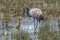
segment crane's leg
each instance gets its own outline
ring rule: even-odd
[[[35,19],[33,17],[34,23],[34,30],[35,28]]]
[[[34,20],[34,29],[35,27],[35,18]]]
[[[38,27],[38,21],[37,21],[35,29],[36,28]]]
[[[35,23],[35,18],[34,21],[34,36],[35,34],[35,26],[36,28]]]
[[[34,24],[34,34],[33,37],[34,35],[34,40],[35,40],[35,18],[33,18]]]
[[[38,19],[35,25],[35,18],[34,20],[34,40],[36,40],[36,36],[38,24]]]
[[[38,25],[38,21],[37,20],[35,29],[36,31],[34,32],[37,32]]]

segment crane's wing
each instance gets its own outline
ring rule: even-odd
[[[36,17],[34,16],[41,15],[43,14],[41,10],[42,9],[36,8],[32,8],[30,11],[30,15]]]

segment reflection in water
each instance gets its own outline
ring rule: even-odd
[[[59,31],[58,26],[58,19],[53,19],[55,20],[51,20],[49,23],[50,29],[53,29],[53,31]]]

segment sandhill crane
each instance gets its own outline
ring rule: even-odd
[[[40,23],[41,20],[43,20],[44,21],[44,16],[42,10],[38,8],[31,8],[30,10],[28,6],[26,6],[23,8],[23,14],[25,14],[26,13],[27,16],[33,18],[34,21],[34,39],[35,39],[35,35],[37,35],[35,34],[36,33],[36,29],[38,27],[38,21]],[[37,20],[37,23],[35,24],[35,18]],[[36,25],[36,26],[35,25]]]
[[[17,23],[15,28],[18,29],[19,29],[20,25],[20,17],[18,20],[18,23]]]
[[[27,6],[22,9],[24,9],[24,13],[23,11],[24,14],[25,12],[28,17],[32,17],[34,21],[35,19],[40,22],[40,20],[44,20],[44,18],[42,10],[38,8],[33,8],[29,9]]]
[[[26,6],[22,9],[24,10],[23,13],[23,14],[27,13],[25,14],[29,17],[32,17],[34,21],[34,26],[35,28],[35,18],[37,21],[37,25],[38,24],[38,21],[39,23],[42,19],[44,22],[44,18],[42,10],[38,8],[31,8],[30,10],[28,6]],[[36,24],[36,28],[37,26]]]

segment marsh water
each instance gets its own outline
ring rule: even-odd
[[[45,26],[46,24],[46,23],[42,21],[40,23],[39,22],[35,31],[37,32],[35,36],[34,35],[34,22],[32,18],[23,18],[20,23],[22,23],[20,25],[20,29],[25,32],[29,34],[29,36],[31,39],[32,40],[38,40],[38,34],[37,34],[39,30],[37,30],[41,27]],[[15,29],[14,28],[16,24],[18,21],[13,21],[8,24],[9,28],[7,30],[6,28],[2,26],[2,20],[0,20],[0,40],[4,40],[6,37],[7,39],[6,40],[12,40],[11,33],[14,32]],[[54,20],[52,19],[48,21],[47,25],[49,25],[51,31],[53,29],[55,31],[59,31],[58,24],[58,19],[56,17]],[[35,19],[35,21],[35,26],[37,23]],[[15,19],[14,18],[14,20],[15,20]]]

